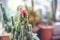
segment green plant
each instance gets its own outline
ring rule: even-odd
[[[24,14],[20,14],[19,13],[18,18],[15,22],[12,15],[12,18],[11,16],[12,23],[12,27],[11,36],[11,40],[28,40],[29,37],[29,40],[33,40],[32,35],[32,26],[29,22],[27,13]]]
[[[6,15],[5,9],[2,4],[0,4],[2,12],[4,23],[7,24],[8,20],[7,16]]]
[[[2,4],[2,2],[0,5],[2,13],[3,18],[2,16],[3,21],[2,19],[3,23],[3,27],[4,27],[6,32],[11,32],[11,25],[7,24],[9,23],[9,21],[7,17],[5,9]]]
[[[53,23],[53,17],[51,12],[47,12],[47,22],[51,23],[52,21]]]
[[[35,23],[31,24],[32,19],[30,22],[29,17],[32,15],[34,17],[34,21],[35,19],[36,13],[33,7],[34,3],[33,5],[33,0],[32,2],[32,7],[31,8],[26,5],[25,4],[26,13],[23,9],[23,12],[21,12],[19,11],[22,11],[22,8],[18,7],[17,10],[18,8],[18,12],[19,12],[21,13],[17,16],[17,20],[15,22],[13,16],[11,17],[12,23],[12,27],[11,36],[11,40],[34,40],[33,36],[34,38],[36,35],[37,34],[33,34],[32,29],[33,26],[31,26]],[[24,0],[24,1],[25,1],[26,0]]]
[[[50,21],[50,23],[56,20],[55,18],[57,6],[57,0],[52,0],[51,7],[51,12],[47,12],[47,19],[49,23]]]
[[[57,5],[57,0],[52,0],[52,6],[51,4],[52,10],[52,15],[53,13],[52,17],[53,15],[53,20],[56,21],[55,17],[56,13]]]

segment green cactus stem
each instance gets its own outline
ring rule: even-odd
[[[56,19],[55,18],[57,6],[57,0],[52,0],[52,10],[53,18],[54,22]]]
[[[7,16],[6,15],[5,9],[2,4],[0,4],[3,16],[4,23],[7,24],[8,20]]]

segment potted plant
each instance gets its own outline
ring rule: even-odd
[[[58,4],[54,5],[53,7],[53,4],[55,4],[55,1],[52,1],[52,9],[51,13],[49,13],[51,12],[47,13],[47,18],[46,16],[47,20],[46,19],[41,22],[40,25],[40,39],[43,40],[51,40],[54,27],[53,23],[54,25],[54,20],[56,19],[54,19],[56,11],[56,7],[54,7]],[[49,15],[52,13],[54,15]]]
[[[42,21],[40,24],[40,39],[43,40],[51,40],[53,31],[54,26],[53,25],[53,21],[48,15],[48,19],[46,21]]]
[[[10,40],[9,35],[6,35],[5,31],[4,32],[5,26],[5,25],[7,25],[8,19],[6,15],[5,8],[4,8],[2,3],[0,3],[0,10],[2,14],[0,14],[0,18],[1,16],[0,20],[1,18],[0,28],[2,32],[0,32],[1,33],[0,38],[1,36],[0,40]],[[8,31],[10,30],[5,30],[7,31]],[[6,26],[7,27],[9,26]],[[2,28],[1,29],[1,27],[2,27]]]

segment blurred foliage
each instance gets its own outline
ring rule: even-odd
[[[6,15],[5,9],[2,4],[0,4],[3,16],[4,23],[7,24],[8,20],[7,16]]]
[[[40,17],[37,15],[37,11],[34,10],[34,4],[33,0],[31,0],[31,3],[32,7],[30,7],[26,5],[25,4],[25,8],[27,11],[29,20],[32,24],[36,23],[35,24],[39,22],[40,21]]]
[[[57,0],[52,0],[51,8],[52,6],[52,8],[53,20],[56,21],[55,17],[56,13],[57,5]]]
[[[4,24],[5,30],[8,34],[9,33],[11,32],[11,24],[10,26],[7,22],[7,24]]]
[[[47,22],[51,23],[52,21],[53,23],[53,17],[51,13],[52,12],[47,12]]]
[[[7,17],[5,9],[2,4],[1,2],[0,6],[2,11],[3,21],[3,27],[4,27],[6,32],[11,32],[11,24],[10,26],[9,21]]]

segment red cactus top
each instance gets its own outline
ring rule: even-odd
[[[20,9],[20,14],[26,14],[26,10],[22,9],[21,11]]]

